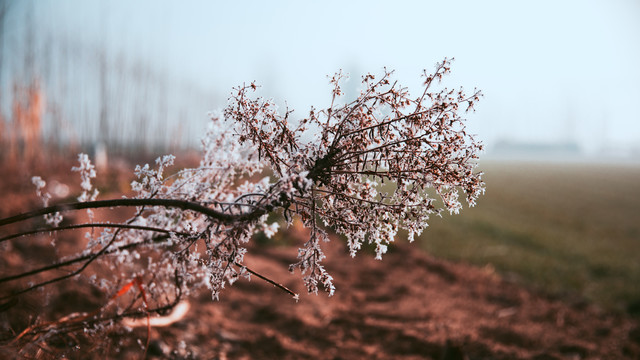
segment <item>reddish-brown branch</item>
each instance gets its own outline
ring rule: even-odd
[[[110,223],[86,223],[82,224],[70,225],[39,229],[21,232],[0,238],[0,242],[8,241],[8,240],[24,236],[27,236],[39,233],[60,231],[77,229],[82,228],[117,228],[157,232],[168,234],[173,231],[154,227],[137,225]],[[185,236],[189,236],[189,234],[180,232],[174,232],[178,235]]]
[[[172,199],[117,199],[70,203],[54,205],[2,219],[0,219],[0,226],[18,222],[44,215],[71,210],[92,209],[100,208],[119,207],[156,206],[179,208],[183,210],[189,210],[197,212],[224,223],[234,223],[254,220],[265,214],[265,210],[259,209],[250,212],[239,214],[231,214],[220,212],[197,203],[184,200]]]
[[[294,292],[285,286],[272,280],[265,276],[249,268],[245,265],[235,262],[234,263],[235,265],[245,269],[245,270],[261,279],[286,292],[293,296],[294,298],[298,298],[298,294]]]

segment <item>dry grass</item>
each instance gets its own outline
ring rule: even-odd
[[[462,216],[445,216],[446,219],[435,218],[421,238],[423,247],[434,255],[450,259],[495,267],[498,271],[554,294],[577,296],[609,308],[637,313],[640,300],[640,236],[640,165],[607,164],[486,162],[482,167],[487,185],[486,195],[480,199],[477,207],[463,210]]]

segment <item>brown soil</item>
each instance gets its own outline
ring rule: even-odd
[[[543,359],[640,359],[640,320],[627,315],[610,313],[582,301],[563,297],[554,298],[505,279],[491,269],[453,263],[434,258],[420,251],[418,246],[401,242],[379,261],[365,251],[352,260],[343,242],[335,238],[326,247],[326,268],[334,277],[337,290],[335,296],[302,294],[297,303],[286,293],[255,277],[250,281],[242,280],[222,292],[221,301],[213,301],[205,291],[190,298],[191,308],[186,317],[170,326],[152,328],[148,358],[247,359]],[[72,281],[60,284],[59,297],[51,299],[50,306],[42,309],[23,300],[16,306],[0,310],[0,329],[5,340],[11,331],[18,332],[45,312],[88,311],[98,305],[99,294],[89,293]],[[305,293],[299,275],[287,273],[287,266],[295,260],[296,246],[254,245],[246,258],[246,265],[298,292]],[[147,336],[145,327],[116,332],[109,336],[120,346],[96,351],[93,345],[105,340],[84,338],[79,349],[68,354],[72,358],[140,358],[144,352],[138,342],[144,343]],[[0,195],[4,204],[13,210],[38,205],[18,195],[20,189],[33,189],[23,185],[25,177],[21,181],[2,179]],[[0,276],[23,265],[34,248],[15,246],[0,252]],[[305,229],[295,226],[284,233],[288,243],[302,244],[306,236]],[[16,349],[9,346],[0,349],[0,357],[14,358]],[[63,350],[66,344],[57,344]],[[7,229],[0,229],[1,236]]]

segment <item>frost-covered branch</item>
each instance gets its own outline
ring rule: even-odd
[[[268,215],[277,212],[283,214],[288,224],[297,216],[310,231],[310,238],[298,249],[298,260],[289,267],[292,272],[299,270],[309,293],[323,288],[331,295],[334,291],[333,278],[323,264],[323,243],[330,241],[329,230],[343,235],[353,257],[366,242],[375,246],[377,259],[381,259],[401,229],[407,230],[410,242],[425,229],[430,216],[446,211],[457,213],[462,207],[459,197],[460,190],[471,207],[484,190],[481,173],[474,170],[482,146],[466,129],[462,114],[472,110],[482,95],[477,89],[468,94],[462,89],[435,88],[450,70],[450,59],[444,59],[433,73],[424,72],[423,91],[415,98],[393,78],[393,72],[385,70],[380,76],[369,74],[363,77],[360,95],[350,103],[342,101],[341,83],[346,76],[340,72],[331,78],[331,106],[321,110],[312,107],[306,117],[293,119],[293,111],[288,109],[281,113],[272,101],[252,96],[258,87],[252,84],[235,88],[222,115],[211,117],[210,129],[202,140],[203,152],[199,167],[181,170],[166,178],[165,172],[175,162],[172,154],[158,158],[155,166],[147,165],[135,167],[131,198],[96,200],[98,193],[90,183],[98,175],[87,156],[81,154],[75,171],[80,172],[82,193],[75,203],[50,205],[45,181],[39,177],[32,178],[45,207],[0,220],[2,226],[44,216],[52,232],[88,227],[86,246],[74,255],[35,269],[21,269],[0,279],[0,283],[11,284],[25,278],[33,278],[31,285],[18,284],[0,295],[4,299],[86,273],[92,283],[111,298],[121,296],[123,284],[134,278],[141,294],[126,306],[113,310],[107,305],[81,323],[93,324],[120,319],[127,314],[141,315],[168,310],[192,291],[205,286],[217,300],[222,289],[241,278],[259,277],[297,297],[294,292],[243,265],[246,245],[258,231],[270,236],[277,231],[279,224],[268,222]],[[96,222],[91,212],[89,224],[62,224],[64,215],[71,211],[118,207],[136,208],[135,214],[120,224]],[[43,228],[0,236],[0,244],[18,237],[42,233]],[[102,266],[99,272],[87,273],[89,265]],[[34,335],[45,328],[33,328]],[[58,325],[81,326],[72,322]]]
[[[61,204],[51,206],[20,214],[8,218],[0,219],[0,226],[6,225],[45,215],[72,210],[123,207],[152,206],[171,208],[175,208],[197,212],[222,223],[231,223],[255,220],[266,213],[266,209],[255,209],[249,212],[235,213],[228,213],[220,211],[204,206],[199,203],[176,199],[171,199],[135,198],[131,199],[123,198],[124,199],[101,200]],[[233,204],[233,206],[240,206],[243,204]]]

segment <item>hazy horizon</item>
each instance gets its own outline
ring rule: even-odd
[[[48,0],[10,3],[8,15],[5,19],[1,87],[6,95],[22,67],[23,39],[32,36],[53,45],[66,41],[77,46],[102,48],[110,58],[142,64],[177,83],[190,84],[199,95],[196,101],[170,85],[165,99],[169,118],[161,120],[170,125],[181,111],[189,118],[188,137],[198,134],[205,125],[207,111],[221,108],[233,86],[254,80],[263,86],[261,94],[294,108],[298,116],[304,116],[312,105],[318,108],[326,107],[330,99],[326,76],[342,69],[352,75],[346,89],[354,94],[361,75],[368,72],[379,74],[384,66],[395,69],[399,82],[414,92],[419,92],[421,69],[429,70],[445,57],[455,57],[451,74],[443,83],[448,87],[480,88],[485,95],[474,114],[469,114],[469,127],[490,149],[501,141],[542,144],[575,143],[583,153],[594,154],[610,148],[614,153],[637,154],[640,147],[640,85],[640,3],[636,1],[488,2],[459,1],[446,3],[400,1],[391,6],[383,2],[220,2],[202,2],[112,1]],[[34,68],[44,67],[37,59],[47,59],[36,54]],[[2,106],[3,115],[9,115],[6,96]],[[67,89],[66,96],[77,97],[74,89]],[[93,127],[83,124],[89,132],[99,133]],[[154,111],[148,122],[158,117]]]

